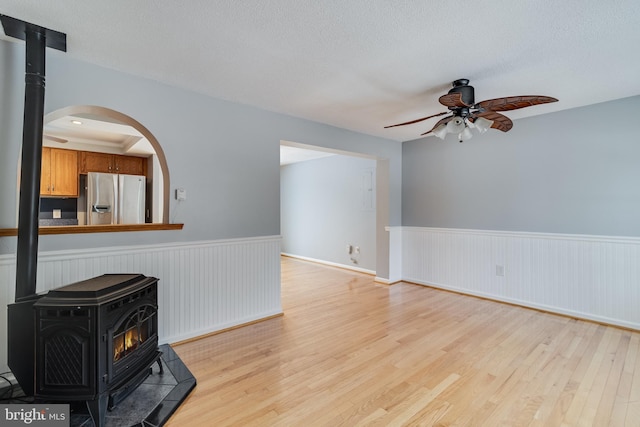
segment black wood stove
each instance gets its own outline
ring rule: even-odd
[[[98,426],[104,425],[106,410],[114,407],[141,383],[146,379],[153,364],[159,361],[157,322],[157,279],[133,274],[111,274],[68,285],[51,291],[34,303],[35,318],[35,399],[42,401],[86,401],[94,423]]]

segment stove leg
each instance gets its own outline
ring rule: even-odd
[[[158,359],[157,362],[159,366],[159,374],[163,375],[162,374],[164,373],[163,368],[162,362],[161,359]]]
[[[104,427],[106,420],[106,414],[108,399],[108,394],[102,394],[95,400],[87,401],[87,407],[94,423],[95,427]]]

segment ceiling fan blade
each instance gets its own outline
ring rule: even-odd
[[[421,136],[423,136],[431,132],[436,128],[442,124],[445,124],[453,118],[453,115],[444,118],[438,121],[432,128],[432,129],[426,132],[421,134]]]
[[[456,107],[460,108],[469,107],[473,106],[465,103],[462,99],[462,94],[458,92],[454,92],[456,93],[451,93],[444,95],[439,98],[439,102],[443,105],[449,107]]]
[[[494,111],[486,111],[482,112],[474,113],[474,122],[476,117],[481,117],[494,122],[490,127],[504,132],[509,131],[513,126],[513,122],[507,117],[502,114],[498,113]]]
[[[394,127],[407,125],[416,123],[435,117],[443,115],[449,113],[447,112],[442,112],[437,114],[436,114],[422,118],[407,122],[391,125],[383,127],[386,128],[384,129]]]
[[[45,134],[43,135],[43,139],[46,139],[54,142],[63,143],[67,143],[68,141],[69,140]]]
[[[532,106],[542,104],[556,102],[559,100],[555,98],[546,96],[539,96],[520,96],[499,98],[483,101],[477,104],[476,107],[494,111],[508,111]]]

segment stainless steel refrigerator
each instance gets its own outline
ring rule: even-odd
[[[145,222],[145,193],[146,185],[144,176],[101,173],[87,173],[87,225],[108,224],[137,224]]]

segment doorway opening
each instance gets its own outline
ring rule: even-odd
[[[325,148],[287,141],[281,141],[280,203],[282,246],[282,254],[373,274],[381,267],[380,258],[384,264],[385,257],[379,255],[387,245],[385,227],[388,221],[388,205],[385,201],[389,181],[381,178],[379,171],[384,175],[386,160],[363,154]]]

